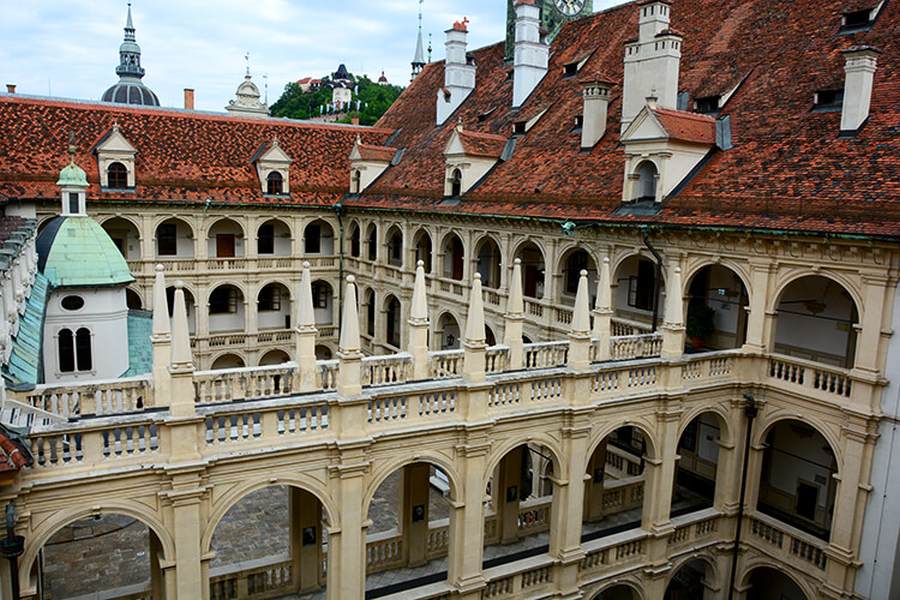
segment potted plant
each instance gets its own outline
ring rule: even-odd
[[[715,316],[715,310],[707,305],[702,299],[695,299],[690,303],[686,325],[686,333],[690,341],[691,349],[698,350],[703,347],[706,340],[712,335],[715,330],[714,318]]]

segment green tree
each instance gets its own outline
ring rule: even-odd
[[[281,96],[271,107],[272,116],[300,119],[307,119],[321,115],[320,107],[330,103],[332,94],[329,77],[324,77],[320,89],[303,93],[299,85],[292,82],[287,84]],[[387,111],[403,90],[401,86],[389,85],[380,85],[363,76],[355,79],[358,91],[353,100],[353,108],[356,109],[356,101],[359,100],[360,111],[347,112],[340,121],[349,123],[352,117],[358,116],[361,124],[372,125]]]

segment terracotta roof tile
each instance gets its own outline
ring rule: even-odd
[[[470,156],[475,156],[495,158],[500,158],[508,139],[500,135],[490,134],[463,130],[459,132],[460,139],[466,154]]]
[[[369,160],[386,162],[390,162],[396,153],[397,149],[392,147],[367,144],[360,143],[358,147],[361,157],[365,160]]]
[[[652,111],[662,126],[668,133],[672,139],[689,142],[711,145],[715,143],[715,135],[716,123],[715,119],[706,115],[660,108],[656,108]]]

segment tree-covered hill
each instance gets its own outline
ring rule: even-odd
[[[283,94],[271,107],[272,116],[302,119],[317,117],[322,113],[320,107],[331,103],[332,91],[329,78],[325,77],[317,90],[312,90],[305,93],[301,90],[300,86],[293,82],[286,85]],[[358,116],[362,125],[372,125],[383,115],[402,91],[403,87],[392,85],[380,85],[363,76],[355,79],[359,94],[354,96],[352,108],[357,108],[356,100],[360,100],[360,110],[345,113],[340,122],[350,122],[352,117]]]

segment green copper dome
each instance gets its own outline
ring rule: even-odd
[[[40,272],[44,274],[53,287],[65,287],[74,286],[87,287],[123,285],[134,281],[126,261],[105,230],[92,218],[84,216],[60,216],[51,220],[37,237],[38,267]]]
[[[77,165],[73,162],[71,162],[60,171],[59,178],[56,184],[61,187],[66,186],[87,187],[88,185],[85,172]]]

